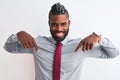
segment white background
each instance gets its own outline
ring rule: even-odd
[[[34,67],[33,56],[28,54],[23,55],[21,54],[10,54],[3,49],[3,46],[8,37],[12,34],[22,30],[26,31],[32,35],[34,37],[39,36],[37,35],[48,36],[50,35],[49,31],[48,20],[48,13],[51,7],[54,3],[59,2],[65,5],[65,6],[68,10],[70,14],[71,23],[69,36],[73,38],[77,38],[79,37],[83,38],[93,32],[100,34],[104,37],[106,37],[110,39],[118,48],[120,51],[120,43],[119,45],[120,39],[119,35],[120,33],[119,27],[120,25],[120,0],[60,0],[11,0],[0,0],[0,80],[34,80]],[[86,59],[84,63],[82,71],[81,80],[120,80],[120,56],[116,57],[117,58],[107,60],[97,59]]]

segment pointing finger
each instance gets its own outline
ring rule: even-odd
[[[39,52],[39,49],[36,43],[34,42],[33,41],[33,46],[34,46],[36,51]]]
[[[83,44],[83,41],[81,41],[75,50],[74,53],[76,53],[80,48]]]

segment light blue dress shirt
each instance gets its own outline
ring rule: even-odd
[[[76,53],[74,53],[75,48],[76,48],[81,40],[80,38],[78,39],[69,39],[68,36],[67,36],[64,41],[62,41],[63,46],[62,47],[61,71],[61,80],[80,80],[80,76],[82,65],[83,62],[85,58],[89,57],[96,58],[103,58],[105,59],[112,58],[116,57],[119,53],[119,52],[115,46],[106,38],[101,38],[100,42],[96,45],[93,49],[86,52],[83,52],[80,48],[79,51]],[[24,49],[17,38],[17,36],[13,34],[9,37],[4,46],[4,47],[8,52],[15,53],[32,53],[34,57],[35,67],[35,76],[36,74],[35,80],[52,80],[53,76],[52,74],[53,70],[53,60],[55,48],[55,44],[57,42],[51,37],[45,37],[39,36],[36,38],[35,39],[40,50],[39,53],[36,52],[34,48],[30,49]]]

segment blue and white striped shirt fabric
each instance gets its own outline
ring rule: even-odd
[[[82,65],[83,62],[85,58],[101,58],[105,59],[112,58],[116,57],[119,53],[119,52],[115,46],[106,38],[101,38],[100,42],[96,45],[93,49],[86,52],[83,52],[82,49],[79,49],[78,52],[74,53],[75,48],[76,48],[81,40],[81,38],[75,39],[69,39],[68,36],[62,41],[63,46],[62,47],[61,71],[61,80],[80,80],[80,76]],[[17,36],[13,34],[9,37],[4,46],[4,47],[8,52],[15,53],[29,53],[33,54],[34,58],[35,66],[35,76],[36,74],[35,80],[52,80],[53,76],[52,74],[53,70],[53,60],[55,48],[55,44],[56,42],[52,37],[48,37],[38,36],[35,40],[40,50],[38,53],[36,52],[34,48],[30,49],[24,49],[17,38]]]

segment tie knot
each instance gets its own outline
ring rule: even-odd
[[[60,45],[59,46],[63,44],[61,42],[57,42],[56,45]]]

